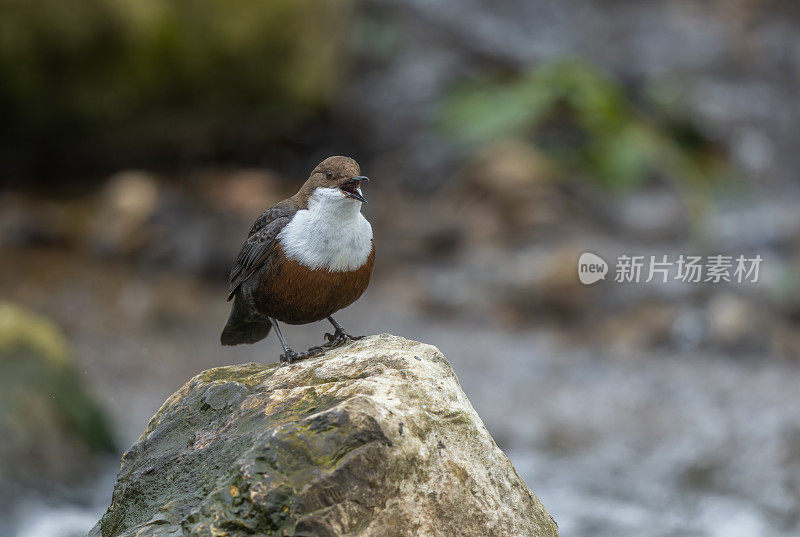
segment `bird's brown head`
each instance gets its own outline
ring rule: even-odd
[[[360,167],[356,161],[348,157],[342,156],[333,156],[327,158],[316,166],[298,194],[301,201],[305,204],[318,188],[328,189],[340,192],[343,198],[365,203],[367,202],[361,191],[361,184],[370,180],[366,177],[361,175]]]

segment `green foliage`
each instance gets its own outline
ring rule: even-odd
[[[624,190],[636,187],[655,174],[694,186],[707,185],[724,173],[724,165],[715,148],[689,125],[676,123],[657,117],[649,117],[634,107],[618,83],[583,62],[563,61],[542,65],[527,74],[504,79],[482,79],[456,89],[445,102],[441,118],[444,132],[453,139],[468,145],[483,145],[505,137],[521,137],[530,139],[551,155],[561,166],[565,174],[587,177],[613,190]]]
[[[350,1],[294,0],[85,0],[76,3],[57,0],[6,0],[0,3],[0,110],[3,115],[7,143],[17,144],[16,150],[58,150],[59,145],[76,146],[85,135],[93,142],[84,144],[90,152],[99,149],[149,154],[178,149],[182,152],[223,150],[246,133],[254,143],[288,133],[297,122],[325,107],[337,87],[341,68],[342,50],[350,19]]]
[[[4,459],[7,451],[34,452],[52,450],[63,453],[69,450],[64,446],[65,439],[74,440],[96,452],[112,452],[115,448],[110,425],[103,411],[85,390],[84,384],[75,371],[70,359],[66,340],[56,326],[47,320],[31,314],[10,303],[0,303],[0,431],[15,439],[0,446],[0,459]],[[46,469],[47,461],[39,461]]]
[[[49,378],[51,399],[58,406],[58,411],[62,416],[66,424],[67,429],[83,440],[92,451],[97,452],[115,453],[116,447],[109,422],[105,413],[97,403],[85,390],[84,384],[73,370],[58,371]]]

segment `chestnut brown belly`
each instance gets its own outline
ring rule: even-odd
[[[374,264],[374,247],[365,265],[356,270],[345,272],[331,272],[325,269],[313,270],[285,256],[281,247],[277,246],[267,267],[257,275],[257,289],[253,295],[259,312],[289,324],[303,324],[321,320],[352,303],[359,298],[368,286]]]

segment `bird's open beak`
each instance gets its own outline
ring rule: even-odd
[[[367,203],[367,201],[362,194],[360,186],[362,182],[369,182],[369,178],[364,176],[353,176],[350,180],[343,184],[340,188],[347,196],[363,203]]]

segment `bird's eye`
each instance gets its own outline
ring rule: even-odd
[[[327,179],[331,179],[333,176],[333,175],[332,171],[328,170],[325,174]]]

